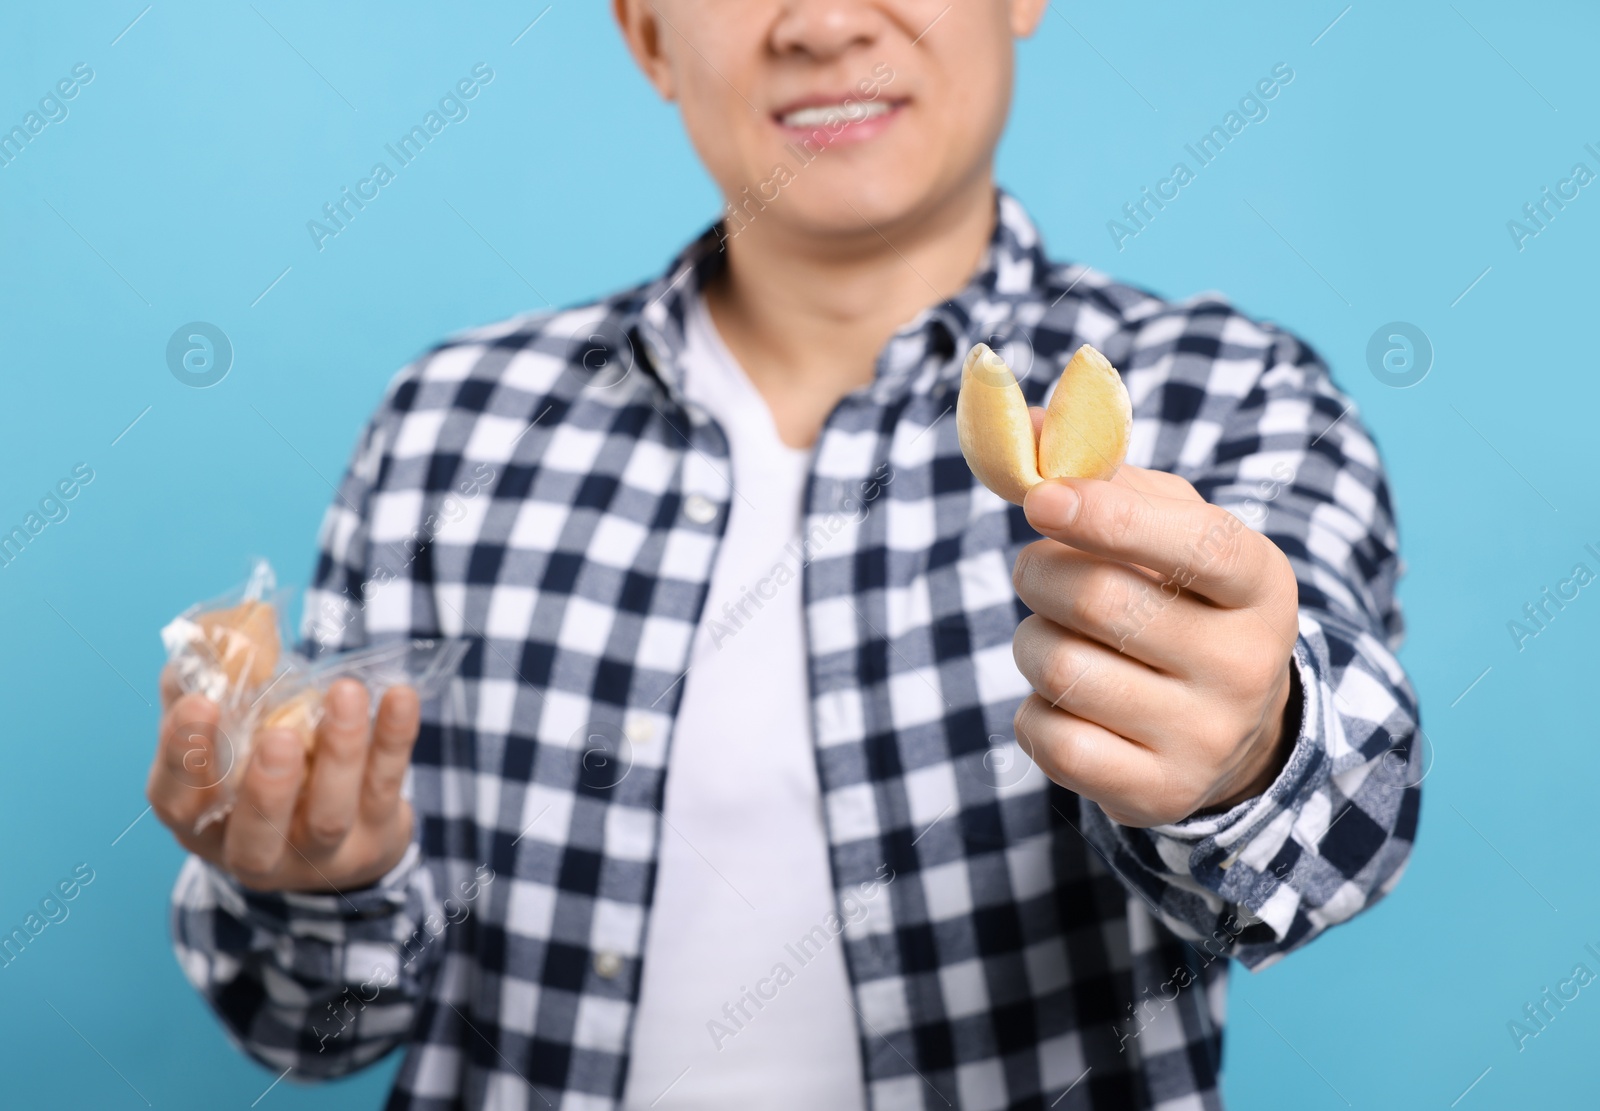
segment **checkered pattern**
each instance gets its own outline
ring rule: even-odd
[[[1375,447],[1316,355],[1290,335],[1247,319],[1213,296],[1170,304],[1079,265],[1051,265],[1019,204],[1001,193],[997,230],[983,266],[965,291],[907,324],[881,354],[874,383],[840,402],[818,439],[805,505],[812,560],[803,573],[813,731],[837,896],[889,879],[843,935],[865,1075],[873,1108],[1217,1108],[1227,956],[1258,969],[1372,903],[1398,880],[1417,826],[1416,700],[1393,654],[1402,631],[1393,590],[1399,567],[1389,496]],[[403,1046],[391,1108],[615,1108],[622,1092],[655,871],[667,754],[688,654],[734,488],[724,432],[682,397],[678,365],[686,298],[723,262],[708,232],[658,281],[589,307],[516,319],[450,340],[399,375],[364,435],[324,527],[306,631],[313,651],[418,636],[467,637],[474,645],[448,695],[427,707],[409,786],[421,819],[413,852],[376,887],[339,896],[260,896],[191,859],[175,890],[174,930],[183,967],[251,1055],[301,1077],[340,1075]],[[1302,591],[1295,659],[1302,724],[1287,767],[1266,795],[1224,814],[1145,831],[1127,829],[1044,777],[1016,747],[1011,717],[1028,688],[1012,660],[1011,635],[1025,612],[1010,587],[1012,560],[1032,535],[1021,514],[977,484],[962,460],[951,415],[963,353],[979,339],[1006,353],[1036,405],[1075,346],[1089,341],[1121,368],[1136,410],[1130,461],[1178,474],[1270,536],[1291,557]]]

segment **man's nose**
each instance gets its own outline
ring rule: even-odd
[[[771,32],[771,46],[778,55],[803,54],[825,60],[834,59],[857,47],[869,45],[878,40],[886,28],[887,20],[880,6],[870,0],[786,0],[781,5],[781,12]]]

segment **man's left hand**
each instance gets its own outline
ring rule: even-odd
[[[1014,638],[1015,661],[1034,689],[1014,718],[1018,741],[1050,779],[1099,804],[1115,822],[1144,828],[1230,807],[1264,792],[1280,770],[1294,739],[1285,727],[1297,626],[1298,588],[1289,560],[1272,542],[1223,509],[1205,502],[1189,482],[1170,474],[1124,465],[1112,480],[1050,480],[1033,487],[1024,504],[1029,521],[1044,537],[1021,552],[1014,569],[1014,589],[1034,613],[1020,624]]]

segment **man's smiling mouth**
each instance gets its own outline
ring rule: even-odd
[[[777,121],[784,127],[804,129],[846,123],[857,123],[886,115],[899,107],[898,103],[876,100],[868,101],[852,98],[847,98],[834,103],[809,105],[776,114]]]

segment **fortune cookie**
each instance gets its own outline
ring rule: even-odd
[[[205,643],[226,675],[231,687],[255,688],[268,681],[275,673],[281,652],[276,610],[269,602],[246,601],[232,607],[200,614],[194,619],[201,631]]]
[[[297,732],[309,757],[315,746],[315,730],[321,716],[322,698],[320,690],[310,687],[295,694],[282,703],[271,708],[262,718],[259,728],[290,729]]]
[[[1102,354],[1087,343],[1078,349],[1064,368],[1049,402],[1037,440],[1029,407],[1012,371],[986,344],[978,343],[971,349],[964,364],[956,408],[957,433],[962,452],[973,474],[996,495],[1019,506],[1030,487],[1048,478],[1110,478],[1125,459],[1131,431],[1131,401],[1119,375]]]

